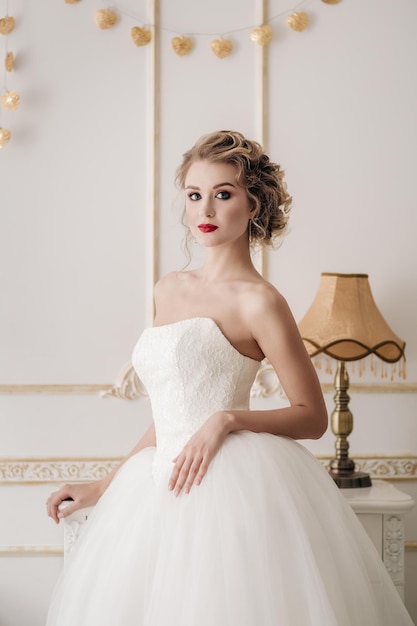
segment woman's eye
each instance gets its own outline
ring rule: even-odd
[[[189,198],[194,201],[199,200],[201,197],[199,193],[195,192],[189,194]]]
[[[230,192],[226,191],[221,191],[215,196],[220,199],[225,200],[230,198]]]

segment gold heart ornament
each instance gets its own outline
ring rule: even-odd
[[[10,16],[6,16],[6,17],[0,19],[0,34],[6,35],[10,33],[13,29],[15,25],[15,18]]]
[[[116,13],[110,10],[97,10],[95,14],[95,21],[98,27],[102,29],[108,29],[114,26],[117,22],[118,18]]]
[[[5,128],[0,128],[0,149],[7,145],[11,137],[11,134],[9,130]]]
[[[287,18],[287,22],[290,27],[294,30],[300,32],[304,30],[308,26],[309,20],[307,13],[303,12],[295,12]]]
[[[14,67],[14,57],[13,52],[7,52],[5,60],[5,65],[6,71],[10,72],[13,71]]]
[[[17,91],[8,91],[3,94],[0,100],[1,103],[7,110],[12,111],[16,110],[18,108],[20,101],[20,97]]]
[[[266,45],[271,41],[273,33],[272,29],[269,25],[265,24],[255,28],[250,32],[250,37],[253,42],[258,44],[262,46]]]
[[[193,42],[191,38],[183,36],[179,36],[172,39],[172,46],[175,52],[180,56],[184,56],[190,53],[193,47]]]
[[[232,51],[233,47],[232,41],[226,39],[220,38],[222,39],[216,39],[211,42],[211,48],[213,52],[217,57],[222,58],[229,56]]]
[[[148,44],[152,40],[152,35],[151,31],[145,28],[139,27],[133,27],[131,31],[131,36],[134,43],[138,46],[144,46]]]

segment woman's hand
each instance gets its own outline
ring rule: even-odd
[[[57,524],[63,518],[68,516],[78,509],[94,506],[104,491],[105,487],[101,480],[96,482],[80,484],[69,484],[65,485],[58,490],[50,495],[46,503],[47,509],[47,513]],[[59,507],[65,500],[69,500],[69,504],[60,510]]]
[[[168,488],[173,491],[175,495],[179,495],[181,491],[188,493],[193,485],[199,485],[206,473],[210,463],[219,450],[229,432],[227,425],[229,420],[227,412],[219,412],[212,415],[190,439],[184,447],[182,451],[173,461],[175,464],[169,481]]]

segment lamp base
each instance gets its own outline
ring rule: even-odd
[[[333,479],[338,487],[343,489],[354,488],[372,487],[372,482],[369,474],[362,472],[345,472],[334,470],[329,470],[329,474]]]

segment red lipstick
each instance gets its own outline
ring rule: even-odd
[[[204,233],[209,233],[215,231],[219,227],[213,224],[205,223],[198,225],[199,230]]]

